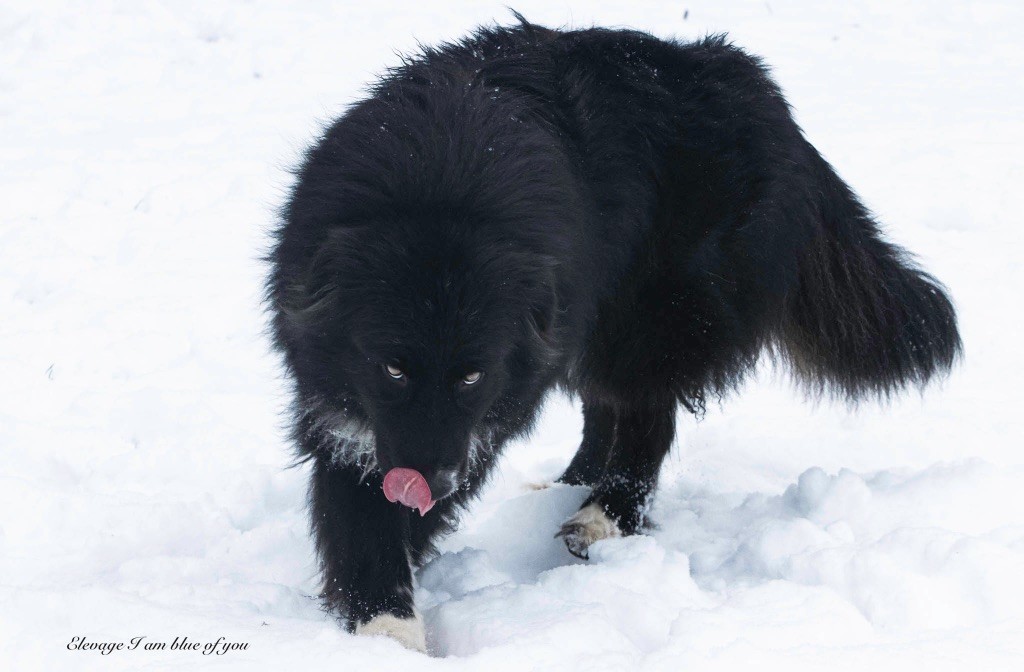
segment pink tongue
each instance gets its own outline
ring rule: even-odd
[[[383,488],[386,498],[391,502],[399,502],[405,506],[419,510],[421,516],[425,515],[434,505],[429,486],[423,476],[417,470],[405,468],[393,468],[385,476],[383,482]]]

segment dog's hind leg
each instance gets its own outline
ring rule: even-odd
[[[661,465],[674,440],[675,418],[675,404],[663,404],[621,408],[616,412],[615,439],[604,474],[578,512],[563,525],[557,536],[562,536],[569,551],[578,557],[587,558],[587,548],[599,539],[636,533],[646,523],[646,512],[655,489]]]
[[[600,481],[605,472],[614,441],[616,425],[616,414],[612,407],[584,401],[583,407],[584,425],[582,442],[567,469],[558,480],[558,482],[574,485],[594,486]]]

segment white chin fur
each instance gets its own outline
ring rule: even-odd
[[[408,649],[426,653],[425,630],[422,617],[416,612],[412,618],[400,618],[390,614],[380,614],[369,621],[356,626],[356,634],[362,636],[386,636],[397,641]]]

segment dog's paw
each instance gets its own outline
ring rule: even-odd
[[[356,626],[356,634],[362,636],[386,636],[397,641],[410,650],[426,653],[425,629],[421,616],[416,612],[412,618],[401,618],[391,614],[380,614],[369,621]]]
[[[619,528],[613,520],[607,515],[599,504],[595,502],[582,508],[562,525],[561,530],[554,536],[561,537],[570,553],[582,559],[588,559],[587,549],[592,544],[602,539],[622,536]]]
[[[554,484],[549,481],[539,481],[537,482],[528,482],[524,484],[524,489],[528,491],[539,491],[548,489]]]

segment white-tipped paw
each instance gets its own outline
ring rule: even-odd
[[[385,636],[395,640],[408,649],[426,653],[425,629],[421,616],[416,612],[412,618],[401,618],[391,614],[380,614],[366,623],[356,624],[356,634],[362,636]]]
[[[587,549],[592,544],[603,539],[621,536],[621,531],[613,520],[607,515],[599,504],[595,502],[582,508],[562,525],[561,530],[554,536],[561,537],[570,553],[582,559],[588,559]]]

